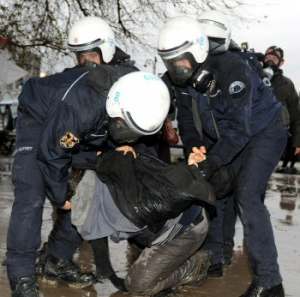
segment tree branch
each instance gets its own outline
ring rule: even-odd
[[[123,32],[126,37],[132,37],[132,35],[130,31],[124,26],[121,15],[121,8],[122,10],[120,0],[117,0],[117,8],[118,18],[118,22],[121,27]]]
[[[83,14],[85,16],[89,16],[90,14],[88,10],[82,6],[82,2],[81,4],[80,0],[76,0],[77,4],[78,4],[79,8]]]

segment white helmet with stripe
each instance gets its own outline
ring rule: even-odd
[[[99,49],[101,52],[104,63],[109,63],[112,59],[116,50],[114,32],[107,23],[102,19],[98,17],[85,17],[73,25],[69,33],[68,38],[68,48],[72,51],[77,53]]]
[[[106,104],[106,108],[108,115],[112,118],[122,118],[130,129],[139,135],[151,135],[157,133],[161,128],[170,108],[170,97],[168,89],[164,82],[157,76],[151,73],[139,71],[127,74],[114,83],[109,92]]]
[[[182,85],[190,78],[199,65],[205,61],[208,55],[209,44],[206,36],[202,30],[199,22],[191,17],[183,16],[170,19],[163,27],[159,35],[158,48],[158,52],[164,63],[172,80],[175,84]]]

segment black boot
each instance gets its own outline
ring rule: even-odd
[[[39,297],[39,291],[37,283],[35,277],[21,277],[13,286],[12,297]]]
[[[282,284],[277,285],[272,287],[268,289],[262,287],[254,284],[255,283],[252,283],[244,294],[239,297],[285,297],[284,289],[283,288]]]
[[[82,273],[79,268],[74,262],[66,260],[56,258],[50,254],[46,259],[45,264],[43,271],[43,276],[48,280],[54,280],[58,279],[66,283],[69,287],[78,288],[82,288],[90,286],[95,283],[95,276],[91,273]]]
[[[207,273],[208,277],[222,277],[223,275],[223,264],[221,263],[217,263],[212,265],[208,268],[208,269]]]

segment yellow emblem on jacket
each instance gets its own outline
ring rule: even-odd
[[[68,149],[73,148],[75,145],[79,143],[79,139],[72,133],[70,132],[68,132],[60,139],[60,143],[61,147]]]

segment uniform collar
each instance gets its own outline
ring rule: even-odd
[[[111,62],[108,64],[117,65],[115,64],[120,64],[132,61],[130,59],[130,55],[129,55],[122,50],[118,47],[116,47],[116,51]]]

